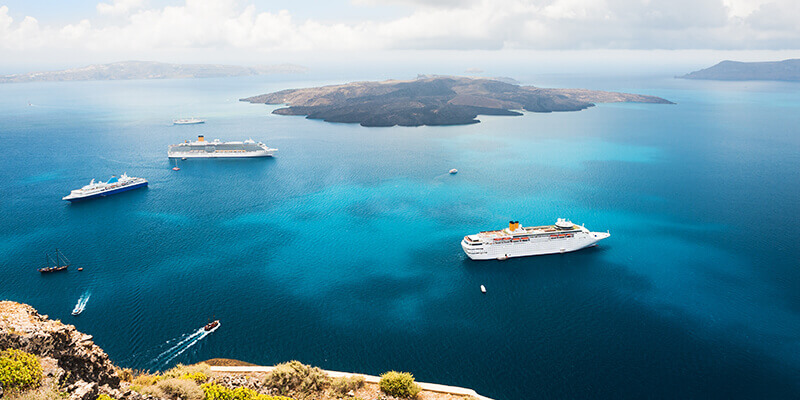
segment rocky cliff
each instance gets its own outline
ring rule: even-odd
[[[40,315],[32,306],[3,300],[0,304],[0,349],[11,348],[22,350],[40,357],[45,379],[69,392],[72,400],[95,400],[99,393],[105,393],[119,399],[125,396],[120,391],[120,379],[106,353],[92,341],[92,336],[77,331],[75,327],[50,319],[45,315]]]

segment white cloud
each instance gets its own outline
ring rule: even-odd
[[[297,20],[289,10],[258,11],[253,4],[242,6],[227,0],[185,0],[184,4],[159,7],[145,7],[144,0],[114,0],[97,4],[98,16],[62,26],[43,26],[32,16],[17,22],[10,17],[7,6],[0,7],[0,48],[23,51],[45,51],[52,48],[95,52],[127,50],[151,51],[240,49],[266,52],[341,51],[364,51],[402,49],[679,49],[705,48],[728,49],[798,49],[800,45],[800,7],[792,0],[675,0],[668,2],[653,0],[509,0],[502,2],[483,0],[425,2],[420,0],[352,0],[362,7],[404,4],[404,14],[388,20],[364,20],[337,24],[328,18]]]
[[[104,14],[114,16],[126,15],[131,12],[142,7],[144,3],[143,0],[114,0],[110,3],[102,3],[97,4],[96,8],[99,14]]]

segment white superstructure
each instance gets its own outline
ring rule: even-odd
[[[554,225],[527,227],[521,227],[518,221],[510,221],[509,227],[501,230],[481,232],[477,234],[465,236],[461,243],[463,249],[469,258],[474,260],[507,259],[507,258],[570,252],[596,245],[598,241],[610,237],[610,232],[592,232],[582,226],[575,225],[571,221],[559,218]]]
[[[278,149],[270,148],[263,143],[254,141],[250,139],[243,141],[239,141],[223,142],[218,139],[211,141],[205,141],[204,135],[199,135],[197,141],[192,142],[186,141],[185,142],[168,146],[168,158],[236,158],[259,157],[268,157],[273,156]]]

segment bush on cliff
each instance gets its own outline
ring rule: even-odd
[[[177,378],[194,380],[199,383],[202,383],[206,381],[211,373],[210,368],[207,364],[201,362],[200,364],[186,365],[179,364],[162,374],[163,378]]]
[[[406,398],[414,398],[421,390],[420,386],[415,383],[412,374],[404,372],[389,371],[380,376],[379,386],[382,391],[392,396]]]
[[[349,377],[342,377],[334,378],[331,382],[331,389],[334,393],[342,396],[347,394],[348,392],[357,390],[364,386],[365,381],[363,376],[357,375]]]
[[[176,378],[170,378],[160,381],[156,384],[156,388],[167,398],[175,400],[179,399],[184,400],[202,400],[204,397],[204,390],[192,380]]]
[[[40,385],[42,378],[42,368],[38,359],[35,355],[30,354],[23,351],[10,348],[0,352],[0,385],[6,391],[24,390],[37,387]]]
[[[98,396],[96,400],[118,400],[106,394],[102,394]]]
[[[217,384],[207,383],[202,385],[205,395],[204,400],[294,400],[290,398],[282,396],[271,396],[259,393],[251,389],[243,387],[239,387],[232,389]]]
[[[269,373],[265,379],[264,384],[268,387],[275,389],[282,395],[300,395],[304,397],[312,393],[318,393],[323,391],[330,385],[331,379],[325,372],[318,368],[303,364],[298,361],[290,361],[290,362],[279,364]]]

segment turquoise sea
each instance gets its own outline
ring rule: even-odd
[[[277,90],[339,81],[300,76],[189,80],[0,84],[0,298],[26,303],[91,335],[118,365],[157,370],[218,356],[268,365],[295,359],[327,369],[378,374],[391,369],[413,372],[418,380],[469,387],[494,399],[573,398],[800,398],[800,84],[772,82],[700,82],[653,76],[615,78],[557,75],[528,77],[524,83],[637,92],[665,97],[677,105],[605,104],[578,113],[526,114],[520,117],[480,117],[481,123],[468,126],[371,128],[272,115],[273,106],[242,104],[236,99]],[[597,247],[569,254],[479,263],[468,260],[458,245],[463,235],[503,226],[512,218],[528,225],[553,223],[560,216],[613,235]],[[166,156],[167,145],[200,135],[225,140],[256,139],[280,149],[274,159],[184,161],[176,173]],[[72,205],[61,200],[71,189],[124,172],[149,179],[150,188]],[[57,248],[84,270],[39,276],[45,252]],[[201,126],[171,126],[172,118],[199,116],[209,121]],[[211,318],[221,319],[221,327],[209,336],[195,334]],[[85,312],[76,318],[69,314],[80,298],[90,295]]]

